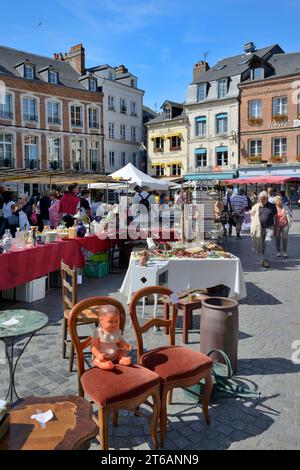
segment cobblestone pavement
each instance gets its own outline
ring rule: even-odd
[[[293,224],[289,239],[288,259],[274,259],[270,269],[263,268],[258,264],[259,258],[250,249],[250,237],[246,234],[240,241],[233,237],[229,239],[227,248],[241,258],[246,280],[248,296],[240,303],[240,329],[238,375],[242,382],[254,384],[261,392],[261,399],[219,399],[212,402],[210,407],[211,425],[206,426],[199,406],[178,389],[174,394],[174,403],[168,409],[168,431],[165,449],[300,449],[300,411],[299,388],[300,366],[291,362],[292,343],[300,338],[299,306],[300,302],[299,284],[300,266],[300,212],[293,211],[298,219]],[[73,394],[77,392],[77,372],[68,373],[68,361],[61,358],[62,309],[60,289],[50,289],[45,300],[23,305],[48,313],[49,325],[35,335],[18,364],[16,372],[17,389],[20,396]],[[111,449],[151,449],[148,421],[144,418],[134,416],[128,412],[121,412],[118,428],[110,428],[109,445]],[[118,292],[125,272],[121,274],[113,274],[101,279],[85,280],[79,291],[80,298],[110,293],[120,300],[121,296]],[[189,336],[189,347],[199,351],[199,311],[194,316],[194,329]],[[7,365],[0,363],[0,397],[4,397],[8,378]],[[148,335],[148,346],[155,347],[164,339],[162,333],[151,330]],[[128,341],[135,345],[133,330],[127,326],[125,336]],[[181,317],[178,319],[177,344],[181,344]],[[1,310],[12,307],[10,303],[2,300],[0,304]],[[98,444],[94,440],[90,449],[98,449]]]

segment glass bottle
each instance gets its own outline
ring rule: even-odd
[[[7,229],[6,228],[5,233],[3,236],[3,246],[4,252],[8,253],[12,251],[12,244],[13,238],[9,229]]]

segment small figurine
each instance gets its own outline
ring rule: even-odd
[[[149,259],[149,253],[145,250],[144,250],[140,259],[140,266],[145,266],[147,262]]]
[[[94,366],[104,370],[109,370],[115,367],[114,363],[117,362],[122,365],[129,366],[131,363],[131,358],[126,355],[131,350],[131,346],[123,340],[122,334],[119,328],[120,315],[116,307],[109,305],[105,305],[99,309],[99,318],[100,326],[93,331],[92,344],[93,364]]]

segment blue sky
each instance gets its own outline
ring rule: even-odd
[[[124,64],[139,78],[138,86],[145,90],[144,103],[150,107],[159,109],[164,100],[184,101],[186,97],[187,85],[191,82],[193,65],[207,53],[207,60],[212,66],[218,59],[241,53],[244,42],[251,40],[260,48],[278,42],[286,52],[300,51],[299,27],[300,7],[300,0],[254,0],[250,1],[232,0],[59,0],[30,1],[12,0],[8,2],[1,2],[1,15],[0,44],[44,55],[52,56],[52,52],[67,52],[70,46],[83,42],[86,52],[86,65],[93,66],[108,62],[112,66]]]

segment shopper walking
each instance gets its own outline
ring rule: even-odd
[[[288,235],[290,227],[292,221],[290,212],[288,208],[283,206],[283,200],[281,196],[274,196],[274,204],[276,205],[277,213],[275,216],[275,239],[276,243],[277,257],[287,258],[287,253]]]
[[[60,204],[59,195],[58,191],[54,191],[50,193],[50,195],[51,205],[49,209],[49,216],[51,228],[52,228],[56,229],[59,223],[60,219],[59,212],[59,208]]]
[[[240,235],[241,230],[244,220],[245,216],[245,212],[248,208],[248,201],[246,196],[245,195],[245,191],[244,189],[240,189],[238,194],[233,196],[231,201],[232,205],[233,213],[235,219],[236,225],[236,234],[237,238],[241,238]]]
[[[268,201],[268,194],[266,191],[262,191],[258,197],[258,203],[254,205],[251,211],[251,235],[254,247],[259,253],[262,253],[263,257],[261,264],[268,269],[270,266],[269,261],[271,256],[272,246],[272,242],[274,234],[275,218],[277,211],[276,206]]]

